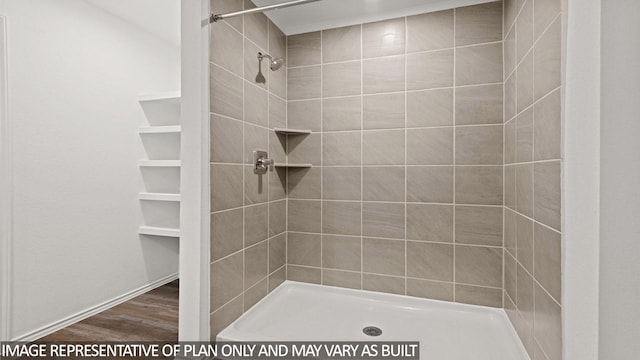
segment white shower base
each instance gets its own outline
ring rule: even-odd
[[[419,341],[421,360],[433,359],[444,360],[529,360],[528,356],[503,310],[499,309],[364,291],[322,286],[286,281],[218,335],[216,341]],[[361,330],[368,325],[382,328],[382,335],[375,337],[365,335]]]

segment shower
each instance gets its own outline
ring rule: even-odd
[[[270,68],[272,71],[276,71],[280,69],[284,64],[284,60],[281,58],[274,58],[270,55],[258,52],[258,56],[259,66],[258,73],[255,79],[256,83],[266,83],[266,80],[264,76],[261,71],[261,63],[264,58],[268,58],[270,61]]]

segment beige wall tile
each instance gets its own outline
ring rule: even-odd
[[[515,301],[517,294],[517,261],[508,251],[504,251],[504,288],[509,297]],[[505,306],[507,305],[505,302]]]
[[[264,241],[256,245],[245,249],[244,274],[244,285],[245,291],[265,278],[268,274],[268,241]]]
[[[369,58],[383,56],[403,54],[405,51],[405,18],[398,18],[377,22],[364,24],[362,27],[362,38],[363,58]]]
[[[453,10],[440,11],[422,14],[407,17],[407,52],[415,52],[451,48],[454,46],[454,21]]]
[[[533,143],[534,139],[533,118],[533,108],[530,108],[518,115],[516,123],[516,162],[529,162],[533,160]]]
[[[211,214],[211,260],[215,261],[243,249],[243,209],[235,209],[235,210],[220,212]]]
[[[513,119],[505,124],[504,133],[505,131],[504,148],[505,146],[504,155],[504,160],[505,164],[512,164],[516,162],[517,142],[517,119]]]
[[[374,59],[370,59],[363,61],[363,93],[366,94],[401,91],[405,90],[405,56],[394,56]]]
[[[246,291],[244,295],[244,311],[247,311],[268,294],[268,277],[265,278]]]
[[[243,63],[237,59],[243,59],[243,36],[230,25],[225,22],[211,24],[210,39],[211,42],[209,60],[212,62],[239,76],[243,76]]]
[[[269,240],[269,272],[270,274],[279,269],[283,267],[286,263],[286,246],[287,234],[283,233]]]
[[[561,314],[561,308],[548,295],[541,287],[535,284],[535,311],[534,320],[535,338],[549,358],[553,360],[558,360],[562,359],[562,337]]]
[[[519,164],[515,166],[516,175],[516,210],[526,216],[533,217],[534,204],[533,199],[534,194],[533,189],[534,182],[533,171],[533,164]]]
[[[535,83],[534,91],[535,99],[538,100],[561,85],[561,39],[562,35],[561,31],[561,19],[557,18],[545,33],[540,37],[535,46],[534,53],[534,69]]]
[[[275,289],[283,283],[286,279],[287,272],[287,268],[288,267],[284,266],[278,270],[272,273],[269,277],[269,292],[273,291]]]
[[[518,13],[523,5],[525,0],[504,0],[504,31],[507,32],[515,25],[515,21]]]
[[[493,307],[502,307],[502,289],[455,284],[455,302]]]
[[[217,334],[223,330],[240,316],[242,315],[243,311],[243,296],[239,296],[227,304],[211,314],[210,321],[211,341],[215,341]]]
[[[561,118],[562,114],[561,103],[561,90],[557,89],[548,96],[537,102],[534,106],[534,160],[540,160],[560,159],[561,155]]]
[[[362,204],[362,221],[363,235],[366,236],[403,239],[405,236],[405,204],[377,203],[366,202]]]
[[[288,169],[288,194],[290,199],[321,199],[321,188],[322,178],[321,169],[317,167],[313,168],[292,168]]]
[[[269,123],[268,127],[272,129],[277,127],[282,128],[286,127],[287,121],[287,104],[285,100],[275,95],[270,94],[269,99]]]
[[[353,97],[345,97],[325,99],[322,100],[323,131],[357,130],[361,130],[362,100],[362,96],[355,96]]]
[[[266,128],[253,125],[248,123],[244,123],[244,163],[248,165],[252,165],[254,163],[253,158],[253,150],[267,150],[269,146],[268,142],[269,140],[269,132]]]
[[[297,100],[319,98],[321,95],[321,66],[308,66],[310,67],[292,68],[288,69],[287,84],[288,92],[287,90],[288,100]]]
[[[321,229],[321,205],[320,201],[298,200],[288,200],[288,231],[310,232],[315,233],[320,233]]]
[[[412,202],[443,203],[453,203],[453,166],[412,166],[406,168],[407,183],[406,184],[406,202]]]
[[[365,131],[363,134],[363,164],[368,165],[404,165],[405,161],[405,130],[383,130],[379,131]]]
[[[534,31],[535,39],[538,39],[540,35],[542,35],[544,31],[560,13],[562,0],[536,0],[533,5],[534,7]]]
[[[455,107],[456,121],[456,125],[498,124],[503,124],[503,87],[501,83],[497,85],[485,85],[456,88],[455,96],[456,102]]]
[[[322,227],[323,233],[331,234],[350,235],[360,235],[361,231],[361,222],[362,210],[361,203],[357,202],[346,202],[324,201],[322,211],[323,222]]]
[[[287,48],[288,52],[287,65],[290,67],[294,67],[321,64],[321,34],[318,30],[317,32],[306,33],[297,35],[287,36]]]
[[[453,242],[453,206],[449,205],[421,204],[407,204],[406,207],[407,218],[406,223],[407,239],[437,242],[445,242],[449,243]]]
[[[504,212],[504,243],[505,249],[509,252],[515,257],[516,255],[517,233],[517,216],[515,212],[505,207]]]
[[[518,214],[516,217],[516,236],[517,248],[516,257],[520,264],[522,264],[527,271],[533,272],[534,242],[534,237],[533,233],[534,229],[532,221]]]
[[[411,54],[407,55],[407,90],[414,90],[431,89],[435,88],[449,87],[453,85],[453,63],[454,53],[452,49],[429,52]]]
[[[249,226],[245,226],[245,247],[250,246],[268,238],[268,225],[269,221],[268,212],[268,204],[261,204],[263,205],[250,206],[245,208],[245,223]]]
[[[242,293],[243,289],[243,252],[239,252],[235,254],[212,263],[210,276],[211,294],[211,308],[214,312],[226,303]]]
[[[350,62],[345,62],[323,65],[322,74],[323,94],[324,97],[331,97],[355,95],[361,94],[361,87],[362,83],[361,78],[361,61],[352,61]]]
[[[363,97],[363,123],[364,129],[382,129],[405,128],[405,93],[395,93],[393,94],[369,95]]]
[[[356,271],[361,271],[361,255],[362,251],[361,238],[357,237],[342,236],[322,235],[322,266],[326,268]],[[358,288],[360,283],[360,279],[358,274]]]
[[[287,279],[293,281],[317,284],[321,284],[321,278],[322,274],[321,269],[317,268],[311,268],[292,265],[287,265]]]
[[[287,127],[297,129],[301,129],[315,131],[319,131],[322,129],[321,106],[321,100],[317,99],[312,100],[292,101],[287,102]]]
[[[268,173],[269,189],[269,197],[270,201],[277,200],[286,199],[286,169],[281,168],[277,168],[273,171]]]
[[[534,314],[533,280],[529,274],[520,266],[518,266],[517,275],[517,298],[516,303],[521,319],[516,328],[516,330],[523,343],[528,353],[532,355],[533,351],[534,337],[533,338]]]
[[[363,173],[362,194],[364,201],[383,201],[404,202],[405,196],[405,167],[366,167],[362,169]]]
[[[268,19],[264,14],[260,13],[245,15],[244,18],[244,32],[245,36],[256,44],[263,49],[267,49]],[[249,0],[244,0],[244,8],[247,9],[255,8],[255,5]]]
[[[322,35],[322,47],[323,63],[361,59],[361,25],[355,25],[332,29],[323,30]]]
[[[314,133],[304,136],[291,136],[287,137],[287,146],[289,163],[310,163],[313,165],[321,165],[322,156],[321,147],[321,135],[318,133]]]
[[[275,72],[271,72],[269,69],[270,74],[268,75],[269,79],[268,85],[269,91],[281,98],[284,99],[287,97],[287,79],[288,69],[284,67],[279,70]]]
[[[266,83],[256,83],[255,80],[260,68],[260,64],[258,58],[258,53],[260,52],[264,53],[264,49],[257,46],[252,42],[245,38],[244,43],[244,76],[245,80],[255,85],[264,89],[267,89],[271,82],[271,77],[276,74],[269,70],[269,63],[267,60],[263,61],[261,67],[263,75],[266,79]]]
[[[529,0],[524,3],[516,22],[517,36],[517,61],[519,62],[531,49],[533,45],[533,1]]]
[[[446,301],[453,301],[453,283],[441,282],[416,279],[412,279],[408,278],[406,283],[407,289],[406,288],[407,295],[417,297]]]
[[[340,165],[361,165],[361,134],[358,132],[341,132],[339,133],[327,133],[323,134],[323,166]]]
[[[369,273],[403,276],[405,275],[405,242],[400,240],[392,240],[365,238],[363,240],[363,271]]]
[[[330,286],[355,289],[361,289],[362,277],[361,273],[335,270],[327,269],[323,269],[322,273],[323,277],[323,285]]]
[[[502,2],[498,1],[496,2],[464,7],[455,9],[455,40],[456,46],[460,46],[499,41],[502,41]]]
[[[210,96],[211,112],[222,115],[241,120],[243,119],[243,84],[242,79],[223,69],[211,63],[210,70],[210,79],[211,89]]]
[[[534,87],[533,58],[533,53],[529,53],[523,60],[517,68],[516,90],[517,94],[516,98],[517,106],[517,112],[519,113],[531,105],[534,99],[533,93]]]
[[[213,212],[223,210],[238,207],[243,205],[243,166],[237,165],[213,164],[210,169],[211,193],[211,209]]]
[[[211,151],[210,160],[213,162],[236,163],[242,163],[243,147],[243,126],[242,122],[225,117],[215,115],[211,115],[211,124],[210,133]]]
[[[453,125],[453,89],[434,89],[436,90],[412,91],[407,93],[407,127],[422,127],[449,126]]]
[[[504,84],[505,88],[504,95],[504,111],[505,121],[511,120],[517,113],[517,97],[516,99],[517,85],[516,81],[517,75],[514,71],[507,79]]]
[[[445,244],[436,244],[423,242],[407,241],[407,277],[453,282],[454,254],[453,245]]]
[[[460,204],[502,205],[503,198],[502,193],[503,182],[502,181],[502,166],[483,166],[479,167],[473,166],[457,166],[455,170],[455,192],[456,202]]]
[[[456,165],[501,165],[503,162],[503,125],[488,125],[482,126],[456,127],[455,131],[456,135],[455,144],[456,148],[455,159]]]
[[[321,258],[322,240],[320,234],[306,234],[289,232],[287,238],[287,260],[288,264],[316,267],[321,267]]]
[[[561,164],[559,160],[554,162],[536,163],[534,167],[534,219],[557,230],[561,230]]]
[[[455,282],[473,285],[495,287],[502,288],[502,249],[500,248],[460,245],[456,245],[455,252],[456,259],[455,266]]]
[[[323,200],[361,200],[361,167],[324,167],[322,179],[323,183]]]
[[[449,128],[415,129],[407,130],[407,165],[453,165],[453,140],[454,132],[452,127]]]
[[[516,43],[516,31],[514,27],[505,37],[503,45],[504,49],[504,65],[503,63],[504,70],[504,74],[505,80],[515,69],[517,64]]]
[[[504,167],[504,205],[508,208],[515,210],[516,208],[516,165],[509,165]]]
[[[491,246],[503,246],[502,238],[503,222],[503,211],[501,207],[465,206],[455,206],[455,235],[456,243],[467,244]]]
[[[534,247],[535,251],[534,256],[534,275],[536,279],[559,304],[561,300],[561,234],[535,223],[534,233]]]
[[[243,10],[243,0],[210,0],[211,12],[218,14],[223,13],[234,12]],[[229,18],[224,21],[232,26],[242,34],[243,28],[243,17],[236,17],[234,18]]]
[[[253,165],[244,166],[245,177],[244,194],[245,194],[244,205],[248,205],[264,203],[268,201],[268,174],[261,175],[254,173],[254,167]]]
[[[367,274],[363,274],[363,290],[382,292],[387,293],[405,295],[405,279],[400,277],[395,277],[379,275]]]
[[[276,58],[283,58],[286,62],[287,52],[287,37],[273,22],[269,20],[269,38],[268,53]]]
[[[503,76],[502,53],[502,43],[493,43],[491,44],[479,45],[460,48],[456,48],[456,67],[455,72],[456,74],[455,85],[468,85],[494,83],[502,82]]]

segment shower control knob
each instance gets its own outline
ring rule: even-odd
[[[254,166],[254,173],[260,175],[264,174],[268,171],[270,166],[274,165],[274,161],[268,158],[268,152],[261,150],[253,150]]]

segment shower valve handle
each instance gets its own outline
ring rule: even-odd
[[[266,151],[258,150],[253,151],[255,168],[254,166],[254,173],[260,175],[265,174],[268,170],[270,166],[274,165],[274,161],[268,158],[268,154]]]

